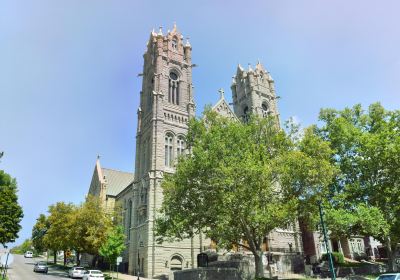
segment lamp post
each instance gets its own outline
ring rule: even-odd
[[[336,280],[336,276],[335,274],[333,262],[332,258],[332,254],[330,250],[328,245],[328,241],[327,236],[326,229],[323,216],[324,216],[322,205],[322,203],[323,202],[319,201],[319,211],[321,223],[324,239],[324,241],[328,256],[329,260],[329,265],[331,273],[331,278],[332,280]]]

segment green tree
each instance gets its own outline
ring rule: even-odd
[[[23,211],[21,207],[18,202],[17,189],[17,185],[16,180],[2,170],[0,170],[0,244],[4,245],[9,242],[14,242],[17,237],[18,239],[18,233],[21,228],[20,223],[23,217]]]
[[[330,228],[333,232],[338,225],[346,230],[345,234],[368,234],[379,240],[386,245],[390,261],[390,268],[394,269],[394,257],[393,252],[400,240],[400,111],[387,111],[378,103],[370,105],[366,113],[359,104],[351,108],[340,110],[327,109],[321,110],[320,120],[324,123],[318,132],[324,140],[329,141],[331,146],[335,151],[332,157],[332,161],[340,170],[336,177],[332,186],[332,193],[331,204],[339,210],[331,210],[329,215],[331,224]]]
[[[248,249],[254,254],[256,266],[256,276],[263,277],[262,254],[263,239],[274,229],[286,227],[293,224],[304,204],[323,195],[334,173],[334,169],[329,162],[330,152],[329,146],[314,134],[313,129],[308,129],[299,141],[294,140],[292,131],[288,135],[276,125],[275,119],[251,117],[248,123],[235,122],[219,116],[215,112],[207,111],[204,118],[199,120],[191,120],[187,137],[188,148],[191,152],[190,156],[180,158],[174,174],[166,175],[162,185],[164,198],[159,217],[155,220],[159,243],[166,239],[179,239],[188,238],[201,232],[217,242],[218,246],[230,248],[234,245]]]
[[[12,253],[19,254],[23,254],[27,251],[31,251],[32,249],[32,241],[30,239],[26,239],[21,245],[13,247],[11,250]]]
[[[99,198],[89,195],[84,203],[79,206],[77,211],[74,213],[72,230],[71,234],[72,238],[71,247],[76,250],[78,254],[85,252],[97,256],[100,248],[107,238],[107,233],[112,226],[112,213],[107,213]]]
[[[44,236],[43,241],[46,247],[54,251],[54,261],[56,264],[56,252],[62,249],[65,253],[71,246],[72,240],[72,225],[74,221],[73,219],[76,208],[72,203],[58,202],[54,205],[49,206],[49,215],[47,219],[49,227],[45,235]],[[66,262],[65,254],[64,255],[64,266]]]
[[[107,233],[107,238],[104,244],[100,247],[99,252],[99,254],[105,258],[108,262],[110,266],[110,270],[112,270],[112,265],[116,264],[116,260],[121,254],[125,249],[125,236],[123,232],[123,227],[121,226],[113,226]]]
[[[50,224],[47,218],[44,214],[40,214],[36,221],[36,223],[33,228],[32,231],[32,238],[31,236],[33,246],[38,253],[40,253],[48,249],[45,242],[44,241],[44,237],[50,227]]]

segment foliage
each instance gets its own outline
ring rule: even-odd
[[[112,220],[110,216],[103,207],[99,198],[92,196],[88,196],[85,202],[79,206],[77,211],[74,212],[73,221],[73,225],[71,229],[71,248],[72,248],[79,252],[84,252],[97,255],[100,247],[106,240],[108,232],[112,225]]]
[[[47,219],[49,227],[43,239],[44,244],[49,248],[55,251],[60,250],[65,251],[70,248],[72,234],[73,215],[76,210],[76,208],[72,203],[58,202],[54,205],[49,206],[49,216]]]
[[[26,239],[21,245],[13,247],[10,251],[15,254],[23,254],[27,251],[32,251],[32,241],[30,239]]]
[[[399,202],[400,194],[400,111],[387,111],[378,103],[370,105],[367,112],[363,111],[361,105],[357,105],[352,108],[347,108],[343,110],[321,109],[320,118],[324,125],[319,129],[319,134],[324,140],[329,141],[332,148],[335,152],[331,160],[340,170],[332,185],[332,196],[331,203],[333,207],[343,209],[341,213],[333,210],[330,229],[333,230],[339,226],[344,226],[348,230],[347,234],[369,234],[386,244],[390,257],[393,249],[400,240],[400,206]],[[345,217],[344,221],[340,221],[337,217]]]
[[[110,265],[115,264],[117,259],[125,249],[125,236],[123,232],[123,227],[119,226],[114,226],[108,231],[107,235],[107,239],[105,243],[100,247],[99,252],[100,255],[106,258]]]
[[[0,170],[0,244],[4,245],[9,242],[14,242],[17,237],[18,239],[18,233],[21,228],[20,223],[22,219],[23,215],[23,211],[21,207],[18,202],[17,189],[17,185],[16,180],[2,170]]]
[[[343,264],[345,263],[343,254],[339,252],[332,252],[332,258],[335,265],[339,264]],[[327,261],[329,260],[329,258],[328,254],[323,254],[322,256],[322,260]]]
[[[230,248],[234,245],[241,246],[250,250],[256,258],[256,276],[263,276],[261,255],[263,239],[276,227],[285,228],[293,223],[304,204],[321,199],[334,172],[329,162],[330,150],[328,145],[315,135],[312,129],[308,129],[302,139],[296,142],[277,125],[275,119],[252,117],[247,123],[235,122],[207,110],[204,118],[199,120],[191,120],[187,137],[187,144],[191,152],[190,156],[180,158],[174,174],[166,175],[162,185],[164,198],[156,224],[156,230],[160,243],[165,239],[183,239],[203,231],[221,247]]]
[[[49,220],[47,218],[44,214],[40,214],[36,221],[36,223],[33,228],[32,231],[32,235],[31,240],[32,238],[32,244],[37,252],[39,253],[45,251],[47,248],[46,244],[44,241],[44,237],[48,230],[49,230],[50,226]]]

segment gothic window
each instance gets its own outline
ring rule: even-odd
[[[177,48],[177,40],[175,37],[172,41],[172,47],[175,51]]]
[[[133,201],[129,200],[128,205],[128,221],[127,225],[128,235],[128,240],[130,240],[130,232],[132,217],[132,202]]]
[[[269,114],[268,110],[268,106],[264,103],[262,105],[262,115],[264,118],[268,116]]]
[[[174,104],[179,105],[180,100],[179,95],[180,83],[178,77],[178,76],[175,72],[171,72],[169,76],[169,83],[168,98],[168,102]]]
[[[178,157],[184,154],[185,148],[185,142],[183,137],[181,136],[177,138],[177,155]]]
[[[247,106],[246,106],[243,111],[243,121],[247,123],[249,120],[249,110]]]
[[[173,138],[172,134],[168,133],[165,137],[165,166],[168,167],[172,167],[173,165]]]

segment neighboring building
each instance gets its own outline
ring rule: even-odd
[[[133,182],[134,177],[132,173],[119,171],[111,169],[103,168],[101,167],[99,158],[98,156],[91,181],[89,190],[88,195],[99,196],[103,204],[103,205],[107,210],[112,211],[115,206],[115,200],[118,194],[128,185]]]

